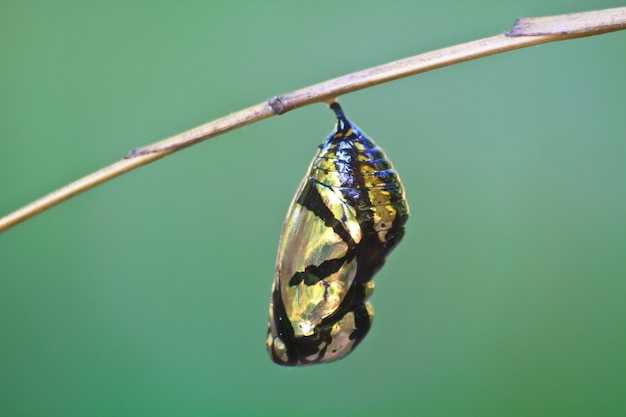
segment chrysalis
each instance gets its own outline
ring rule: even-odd
[[[289,208],[281,236],[270,304],[267,346],[270,355],[277,364],[289,366],[327,362],[339,359],[351,352],[368,333],[373,317],[373,308],[368,300],[374,288],[372,277],[383,265],[387,256],[402,238],[409,211],[400,179],[382,150],[345,117],[339,104],[332,102],[331,107],[337,115],[336,128],[321,145]]]

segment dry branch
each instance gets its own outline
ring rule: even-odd
[[[416,74],[474,59],[543,43],[601,34],[626,29],[626,7],[555,16],[518,19],[512,30],[506,33],[414,56],[360,71],[314,85],[283,95],[277,96],[267,101],[221,118],[148,146],[131,151],[124,159],[80,179],[53,192],[0,219],[0,233],[70,198],[124,173],[152,162],[184,148],[227,132],[275,115],[279,115],[291,110],[315,103],[327,101],[351,92]]]

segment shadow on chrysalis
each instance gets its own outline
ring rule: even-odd
[[[329,107],[336,113],[337,121],[335,129],[321,145],[297,191],[288,211],[280,240],[270,303],[267,345],[270,356],[277,364],[289,366],[313,364],[337,360],[351,352],[368,333],[373,319],[373,308],[368,300],[374,289],[373,276],[383,265],[387,256],[402,239],[409,211],[400,179],[384,152],[347,119],[338,103],[332,103]]]

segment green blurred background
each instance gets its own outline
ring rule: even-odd
[[[318,145],[334,127],[333,114],[322,105],[312,106],[244,128],[182,152],[98,187],[0,235],[0,415],[5,416],[504,416],[615,416],[626,415],[626,33],[618,33],[534,47],[470,62],[357,92],[341,98],[346,114],[386,150],[402,177],[412,212],[405,239],[376,278],[376,320],[369,336],[353,354],[339,363],[290,370],[272,364],[265,350],[267,311],[280,228],[289,202]],[[621,1],[578,0],[478,1],[408,2],[94,2],[72,1],[2,2],[0,8],[0,214],[5,214],[77,178],[118,160],[128,151],[294,89],[384,62],[507,31],[517,17],[547,15],[621,6]]]

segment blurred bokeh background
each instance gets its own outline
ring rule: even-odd
[[[291,370],[273,365],[265,351],[267,310],[280,230],[287,207],[318,145],[334,127],[334,116],[324,105],[310,106],[222,136],[106,183],[0,235],[0,416],[351,416],[615,416],[626,414],[626,33],[617,33],[539,46],[474,61],[365,90],[340,98],[347,115],[385,149],[403,178],[412,213],[405,238],[376,278],[376,318],[371,333],[354,353],[339,363]],[[0,216],[120,158],[133,147],[146,145],[282,93],[391,60],[504,32],[518,18],[623,6],[620,1],[565,0],[512,2],[451,0],[411,2],[126,2],[41,1],[0,3]]]

